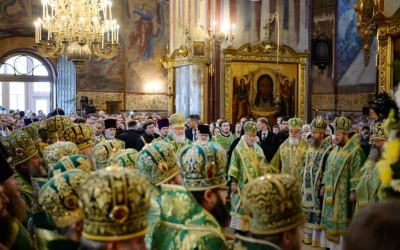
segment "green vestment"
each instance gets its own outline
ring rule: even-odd
[[[107,140],[103,134],[100,134],[96,139],[95,137],[94,145],[97,145],[99,143]]]
[[[311,234],[313,229],[319,229],[320,225],[321,215],[322,202],[322,198],[320,198],[320,191],[322,184],[325,168],[326,161],[330,151],[332,150],[332,140],[331,136],[327,136],[323,141],[319,148],[314,148],[310,146],[307,152],[301,173],[302,180],[303,180],[301,189],[303,209],[306,215],[306,221],[304,229],[304,232]]]
[[[219,134],[217,135],[212,137],[210,141],[218,143],[227,151],[230,149],[230,146],[233,141],[233,137],[231,136],[225,136],[221,134]]]
[[[237,234],[235,238],[234,245],[234,250],[281,250],[281,248],[273,243],[266,241],[252,238],[243,236]]]
[[[308,143],[304,140],[300,139],[297,146],[291,146],[289,143],[289,137],[281,145],[278,150],[269,164],[269,169],[276,173],[282,173],[290,175],[296,178],[296,180],[302,181],[300,174],[303,164],[308,148]]]
[[[366,158],[364,152],[360,146],[360,141],[358,133],[355,133],[343,147],[336,146],[328,156],[324,177],[325,183],[325,190],[321,222],[321,229],[325,230],[327,239],[332,242],[339,243],[339,236],[344,234],[348,225],[353,215],[353,204],[349,201],[350,192],[355,190],[360,170],[364,163]]]
[[[150,184],[150,207],[147,215],[149,226],[149,230],[147,234],[145,235],[146,247],[147,249],[151,249],[152,242],[152,238],[155,227],[157,226],[160,220],[161,209],[160,206],[160,188],[152,184]]]
[[[175,154],[176,153],[182,148],[187,145],[193,144],[192,143],[192,141],[191,141],[185,137],[185,143],[180,143],[176,142],[171,134],[169,134],[164,138],[164,142],[165,141],[169,143],[173,146],[174,150]]]
[[[381,183],[378,171],[375,167],[377,161],[368,158],[365,162],[359,173],[359,181],[356,188],[356,208],[355,213],[359,212],[359,208],[360,209],[366,206],[375,202],[379,201],[378,192],[379,187]]]
[[[20,174],[18,170],[15,169],[14,172],[15,179],[17,180],[19,185],[18,188],[19,191],[22,198],[25,202],[27,206],[28,210],[27,212],[29,213],[29,211],[32,205],[34,200],[33,193],[33,189],[31,184]]]
[[[248,221],[248,215],[246,215],[241,201],[241,197],[245,184],[254,179],[263,175],[262,167],[268,164],[263,152],[260,146],[255,142],[253,147],[249,147],[246,142],[244,138],[242,138],[237,145],[232,154],[228,174],[229,181],[233,178],[237,179],[237,183],[238,194],[231,193],[231,201],[230,214],[237,219],[241,220]]]
[[[196,201],[189,191],[185,187],[176,185],[161,185],[161,213],[159,225],[155,229],[152,242],[152,249],[165,250],[169,249],[202,250],[206,249],[213,250],[224,250],[229,248],[221,229],[215,218],[200,205]]]
[[[33,242],[31,241],[29,233],[26,230],[22,224],[15,219],[13,219],[11,232],[10,237],[6,243],[5,242],[5,246],[12,250],[26,250],[35,249]]]

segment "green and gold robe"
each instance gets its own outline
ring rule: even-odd
[[[360,146],[360,141],[358,132],[349,139],[349,141],[342,147],[337,146],[333,148],[327,160],[324,177],[325,183],[325,190],[321,222],[320,228],[326,231],[326,236],[328,240],[339,244],[339,237],[344,234],[348,226],[353,215],[353,204],[349,201],[350,192],[355,190],[360,170],[364,163],[366,158],[364,152]]]
[[[241,197],[245,184],[254,179],[263,175],[262,167],[267,165],[268,163],[260,146],[255,142],[253,147],[249,147],[246,142],[244,138],[242,138],[237,145],[234,150],[231,157],[228,174],[228,179],[230,180],[233,178],[237,180],[237,184],[238,194],[231,193],[231,199],[230,214],[232,215],[231,226],[239,230],[247,230],[248,226],[244,225],[248,222],[248,216],[245,212],[241,201]]]
[[[182,148],[187,145],[193,144],[192,143],[192,141],[191,141],[185,137],[185,143],[180,143],[176,142],[171,134],[169,134],[165,137],[164,141],[168,142],[169,143],[173,146],[174,150],[175,154],[176,153]]]
[[[302,201],[303,209],[306,215],[306,222],[303,231],[308,234],[312,234],[312,230],[318,230],[320,226],[322,203],[322,198],[320,198],[320,189],[322,188],[322,184],[325,168],[326,161],[332,148],[332,139],[330,135],[323,140],[321,145],[317,149],[309,146],[301,172],[302,181],[303,180],[301,188]],[[313,242],[307,238],[308,242],[304,243],[312,243],[312,246],[319,246],[319,242]]]
[[[33,204],[34,199],[33,194],[33,189],[31,183],[30,183],[26,180],[25,179],[19,171],[15,169],[14,172],[15,179],[18,181],[18,185],[19,183],[18,189],[22,198],[25,202],[27,206],[29,213],[29,210]]]
[[[105,136],[102,134],[98,135],[100,136],[95,137],[94,145],[97,145],[99,143],[107,140]]]
[[[218,135],[212,137],[210,141],[215,142],[219,144],[227,151],[230,149],[231,143],[233,142],[233,138],[230,134],[230,136],[226,136],[222,134],[218,134]]]
[[[13,219],[10,237],[9,237],[8,241],[3,244],[10,249],[22,249],[26,250],[35,249],[33,241],[31,241],[29,233],[26,230],[22,224],[15,219]]]
[[[146,247],[147,249],[151,249],[152,242],[152,238],[154,231],[155,228],[158,224],[160,220],[161,209],[160,204],[160,188],[152,184],[150,184],[150,207],[147,215],[149,226],[149,230],[147,234],[145,236]]]
[[[355,213],[358,213],[360,209],[366,206],[375,202],[379,201],[378,192],[381,183],[378,171],[375,167],[377,161],[368,158],[365,162],[359,173],[359,181],[356,187],[356,208]]]
[[[152,242],[152,249],[162,250],[163,249],[183,249],[187,250],[196,249],[211,249],[224,250],[229,248],[219,224],[212,215],[208,212],[199,204],[196,201],[189,191],[185,187],[176,185],[161,185],[161,213],[159,225],[155,229]]]
[[[281,248],[273,243],[266,241],[252,238],[243,236],[236,234],[236,236],[234,242],[234,250],[281,250]]]
[[[297,146],[291,146],[289,143],[289,137],[281,145],[274,156],[269,164],[269,169],[276,173],[282,173],[290,175],[294,177],[299,181],[302,181],[300,174],[304,161],[308,148],[308,143],[305,141],[300,139]]]

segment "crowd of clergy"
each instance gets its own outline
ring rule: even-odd
[[[127,113],[107,114],[103,111],[81,117],[73,113],[66,116],[63,110],[57,109],[47,115],[13,111],[0,115],[2,133],[0,147],[0,249],[89,249],[93,250],[124,249],[215,249],[269,249],[300,250],[305,244],[326,249],[398,249],[400,228],[400,202],[393,198],[400,192],[400,140],[397,134],[400,127],[394,113],[386,121],[374,120],[364,124],[361,116],[316,116],[309,125],[297,117],[279,117],[276,125],[270,126],[267,118],[249,119],[243,117],[237,124],[222,118],[210,124],[203,124],[199,115],[186,116],[177,112],[165,119],[154,113],[150,116]]]

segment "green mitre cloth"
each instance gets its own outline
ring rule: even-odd
[[[15,219],[13,219],[12,224],[11,233],[7,243],[5,243],[5,246],[12,250],[17,249],[26,250],[35,249],[34,245],[30,238],[29,234],[21,223],[20,223]]]
[[[220,227],[215,218],[200,205],[196,201],[189,191],[184,186],[170,185],[161,185],[161,212],[160,223],[156,228],[153,235],[152,249],[183,249],[187,250],[194,249],[216,249],[220,250],[229,249],[228,243],[227,243]]]

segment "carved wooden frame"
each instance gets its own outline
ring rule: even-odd
[[[223,60],[224,64],[224,92],[225,96],[224,101],[224,117],[232,121],[233,101],[233,83],[232,62],[239,62],[266,63],[277,63],[277,44],[273,43],[269,44],[273,47],[269,47],[262,41],[261,41],[251,46],[249,43],[244,44],[235,49],[231,46],[229,46],[223,50],[224,58]],[[297,67],[297,85],[297,95],[295,99],[296,103],[295,116],[305,121],[307,120],[307,110],[309,107],[309,102],[305,99],[308,92],[308,75],[307,71],[308,63],[308,57],[309,53],[307,51],[298,53],[290,47],[285,45],[279,46],[278,66],[283,68],[285,64],[295,64]]]
[[[378,45],[377,47],[379,59],[378,60],[378,93],[385,92],[390,93],[394,86],[393,83],[393,68],[390,66],[393,61],[393,37],[400,37],[400,8],[390,17],[386,17],[382,12],[378,12],[374,19],[375,22],[378,27]]]

